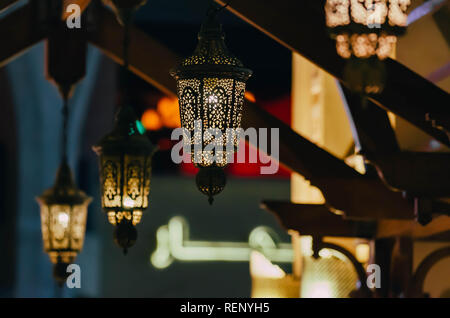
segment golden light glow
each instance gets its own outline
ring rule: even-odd
[[[338,54],[344,58],[349,58],[353,55],[358,58],[367,58],[377,55],[379,59],[384,59],[390,56],[395,49],[396,39],[397,41],[396,33],[384,27],[387,21],[390,27],[405,28],[407,25],[407,16],[406,12],[411,3],[411,0],[327,0],[325,7],[327,27],[332,29],[339,28],[338,34],[334,34],[336,37],[336,45]],[[366,27],[368,32],[362,33],[353,33],[352,28],[352,24],[358,27]],[[375,33],[373,30],[385,28],[379,34]],[[346,31],[341,29],[346,27]]]
[[[124,201],[124,207],[128,209],[131,209],[135,207],[135,201],[128,197],[126,197]]]
[[[273,264],[262,254],[256,251],[252,251],[250,258],[250,272],[252,279],[252,287],[251,298],[296,298],[299,296],[300,284],[300,280],[295,278],[291,275],[287,275],[279,266]]]
[[[161,118],[158,112],[153,109],[147,109],[143,114],[141,119],[142,125],[143,125],[145,129],[152,131],[156,131],[162,128],[163,127],[163,123]]]
[[[363,264],[367,263],[369,261],[370,255],[370,248],[369,244],[363,243],[356,245],[356,257],[359,262]]]
[[[181,127],[180,114],[179,109],[178,98],[162,97],[158,102],[157,106],[157,110],[161,118],[163,125],[168,128],[172,128],[172,129]]]
[[[44,201],[39,201],[41,212],[41,225],[44,250],[49,254],[51,261],[55,264],[59,262],[69,263],[73,262],[76,256],[81,250],[83,246],[86,224],[87,212],[87,208],[91,200],[89,199],[85,202],[78,205],[65,205],[53,204],[47,205]]]
[[[307,292],[304,298],[330,298],[332,297],[332,293],[330,283],[326,281],[320,281],[322,282],[318,282],[312,283]]]
[[[63,228],[67,228],[69,223],[69,215],[67,213],[63,212],[59,212],[58,217],[58,221]]]

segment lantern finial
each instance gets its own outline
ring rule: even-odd
[[[137,231],[136,229],[130,221],[126,220],[124,220],[118,224],[114,232],[114,240],[119,247],[123,248],[124,255],[126,255],[128,251],[128,248],[132,247],[136,242],[137,238]]]
[[[214,201],[214,196],[219,194],[224,190],[226,183],[226,176],[224,171],[222,168],[215,166],[209,167],[201,167],[199,171],[196,176],[196,181],[197,187],[204,195],[208,196],[208,201],[211,206]]]

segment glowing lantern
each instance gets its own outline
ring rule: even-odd
[[[67,276],[66,269],[68,264],[73,263],[77,255],[81,250],[83,246],[86,226],[87,210],[88,206],[91,201],[90,197],[76,187],[69,167],[64,160],[57,173],[55,185],[51,188],[45,191],[37,200],[40,205],[42,233],[44,249],[48,254],[53,264],[55,264],[54,271],[54,277],[58,282],[63,283]]]
[[[193,55],[183,61],[176,68],[171,71],[171,75],[177,80],[181,122],[182,127],[189,133],[185,135],[184,142],[191,147],[192,161],[200,170],[197,180],[197,185],[200,191],[209,196],[209,203],[213,202],[213,196],[221,192],[225,185],[225,174],[222,169],[228,164],[228,159],[237,149],[239,142],[238,130],[241,124],[242,113],[247,80],[252,76],[252,71],[244,67],[242,63],[230,53],[225,44],[222,26],[216,19],[218,9],[211,9],[198,35],[199,43]]]
[[[352,81],[352,76],[356,78],[363,78],[367,84],[350,85],[351,89],[365,93],[378,93],[383,90],[384,82],[384,65],[377,60],[383,60],[390,56],[394,51],[398,36],[406,32],[407,22],[407,16],[406,12],[411,3],[410,0],[327,0],[325,5],[326,23],[332,36],[336,41],[337,52],[341,57],[354,60],[347,65],[344,76],[347,82],[359,83],[358,79]],[[376,72],[375,76],[370,77],[370,72]],[[354,62],[355,58],[364,62]]]
[[[137,236],[134,226],[141,222],[143,211],[147,209],[149,202],[151,166],[152,157],[157,148],[151,142],[138,128],[136,116],[131,106],[123,106],[117,114],[115,126],[112,132],[104,137],[93,149],[100,156],[100,174],[102,205],[110,223],[116,226],[114,237],[117,244],[124,249],[124,252],[135,243]]]

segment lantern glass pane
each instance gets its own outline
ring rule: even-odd
[[[121,193],[120,189],[122,169],[121,164],[121,160],[120,156],[101,156],[101,175],[102,197],[102,206],[107,209],[109,208],[113,209],[121,206]]]

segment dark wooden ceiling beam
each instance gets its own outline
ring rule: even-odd
[[[263,201],[261,205],[262,208],[274,214],[284,229],[297,231],[302,235],[320,236],[347,237],[374,238],[376,231],[375,222],[368,222],[345,220],[340,216],[333,213],[324,205],[304,204],[293,204],[289,202],[277,201]]]
[[[358,94],[352,92],[344,86],[340,85],[344,99],[344,104],[352,129],[354,139],[358,149],[366,158],[370,158],[374,154],[389,154],[398,152],[400,149],[393,129],[386,111],[378,107],[367,99]]]
[[[325,28],[325,20],[323,7],[324,1],[310,0],[299,1],[281,0],[241,0],[231,2],[227,9],[233,13],[269,36],[292,51],[300,54],[338,79],[345,85],[344,72],[346,60],[339,57],[336,52],[335,42],[328,37]],[[385,88],[381,94],[369,96],[375,104],[404,118],[444,144],[450,145],[450,141],[446,131],[450,132],[446,120],[439,122],[444,118],[450,118],[450,95],[439,88],[394,60],[388,58],[385,62],[387,74]],[[221,0],[214,0],[223,5],[227,1]]]
[[[84,12],[91,2],[91,0],[63,0],[63,5],[62,20],[65,20],[69,17],[71,13],[68,13],[66,9],[69,5],[74,4],[78,5],[80,8],[82,13]]]
[[[381,218],[373,222],[368,222],[353,220],[346,220],[342,216],[332,213],[326,205],[302,204],[296,204],[284,201],[264,201],[261,205],[262,208],[274,214],[285,229],[298,231],[301,235],[324,236],[347,237],[374,238],[378,239],[400,237],[408,237],[420,240],[441,240],[446,241],[450,240],[450,216],[439,216],[426,226],[423,226],[412,220],[396,220]]]
[[[170,96],[176,96],[176,83],[169,73],[169,70],[176,65],[178,57],[161,44],[137,28],[132,26],[130,33],[129,57],[130,65],[130,70],[138,76]],[[121,65],[123,64],[123,40],[124,28],[118,23],[114,13],[104,7],[96,8],[95,18],[96,26],[89,36],[89,41],[97,47],[106,55]]]
[[[300,174],[321,190],[329,206],[345,213],[346,217],[360,219],[388,217],[395,219],[414,219],[413,204],[404,199],[400,193],[390,191],[377,177],[373,178],[362,175],[339,159],[295,132],[293,129],[272,115],[263,110],[255,104],[247,101],[245,108],[242,124],[244,128],[253,127],[257,129],[270,127],[279,129],[280,141],[279,145],[280,163],[290,170]],[[268,136],[270,141],[270,130]]]
[[[0,21],[0,38],[2,39],[2,43],[0,51],[0,67],[4,66],[15,58],[21,55],[28,49],[39,42],[44,39],[46,35],[44,29],[36,21],[35,13],[30,4],[23,7],[20,8],[8,15]]]

